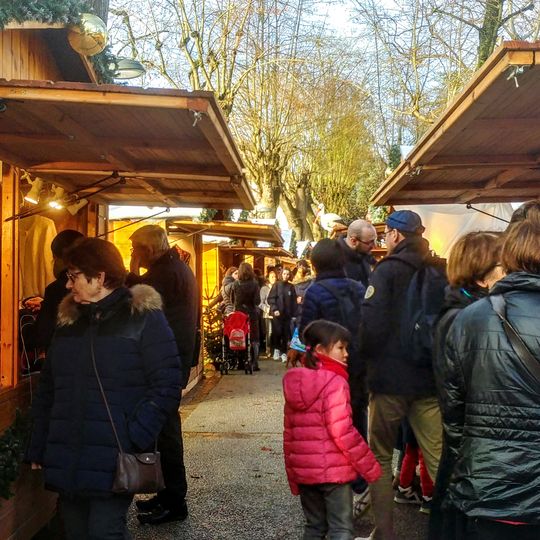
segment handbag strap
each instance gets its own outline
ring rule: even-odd
[[[490,302],[494,310],[501,320],[504,331],[514,350],[527,369],[540,381],[540,363],[536,357],[531,352],[519,334],[506,317],[506,303],[504,297],[501,295],[494,295],[489,297]]]
[[[108,402],[102,384],[97,368],[94,350],[94,338],[93,331],[91,328],[90,335],[90,348],[93,366],[94,371],[98,384],[108,415],[120,453],[123,454],[123,450],[112,416]]]

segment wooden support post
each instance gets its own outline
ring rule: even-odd
[[[16,386],[19,377],[18,368],[18,291],[19,274],[18,251],[18,221],[14,220],[6,222],[6,218],[10,217],[17,213],[18,205],[18,169],[4,162],[0,162],[1,190],[0,220],[1,226],[1,265],[0,307],[2,315],[0,319],[0,389]]]

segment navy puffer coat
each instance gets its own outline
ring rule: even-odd
[[[344,271],[334,271],[332,272],[322,272],[317,275],[315,280],[307,290],[304,299],[299,327],[299,335],[302,336],[304,330],[308,324],[317,319],[323,319],[340,324],[348,329],[352,336],[352,343],[348,343],[348,369],[349,373],[365,373],[365,367],[360,357],[358,343],[361,315],[361,303],[365,293],[365,289],[362,283],[347,278]],[[349,296],[354,289],[356,300],[358,307],[358,312],[348,320],[343,320],[342,311],[339,304],[339,300],[326,288],[321,284],[326,283],[341,293]]]
[[[451,433],[454,444],[458,444],[458,453],[449,484],[447,502],[468,516],[540,524],[540,392],[540,382],[525,366],[511,346],[498,317],[493,310],[489,301],[485,297],[461,311],[454,321],[447,336],[444,365],[439,366],[442,385],[441,402],[445,432]],[[521,272],[509,275],[495,285],[489,294],[503,294],[506,302],[508,319],[516,329],[534,356],[540,360],[540,276]]]
[[[59,324],[50,347],[32,409],[34,427],[26,459],[43,465],[46,488],[67,494],[102,495],[110,493],[115,472],[118,449],[92,365],[91,342],[93,338],[96,363],[124,452],[142,451],[152,447],[167,417],[179,405],[181,372],[176,343],[161,308],[161,298],[154,289],[146,285],[138,285],[130,289],[120,287],[96,304],[76,304],[70,293],[59,307]]]

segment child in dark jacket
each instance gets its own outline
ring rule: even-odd
[[[285,398],[284,425],[284,455],[287,474],[292,494],[300,496],[306,520],[304,539],[335,538],[353,540],[353,533],[352,492],[350,483],[360,475],[370,482],[376,481],[380,475],[380,466],[365,441],[353,425],[349,390],[347,382],[347,345],[351,337],[347,329],[331,321],[318,320],[311,323],[304,331],[303,338],[306,348],[304,367],[290,369],[283,378],[283,385]]]

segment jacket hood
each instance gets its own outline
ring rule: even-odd
[[[303,411],[309,409],[319,397],[324,389],[334,378],[340,376],[332,372],[325,370],[305,368],[292,368],[286,374],[283,379],[283,388],[286,401],[293,409]]]
[[[515,272],[506,276],[495,284],[490,291],[490,294],[503,294],[510,291],[519,290],[535,292],[540,292],[540,275],[523,272]]]
[[[225,276],[222,281],[222,286],[224,286],[233,283],[235,280],[235,278],[231,276]]]
[[[106,301],[115,294],[123,295],[123,293],[131,296],[131,313],[137,312],[141,313],[145,311],[154,311],[162,309],[162,300],[160,294],[151,286],[142,284],[138,284],[129,289],[122,287],[114,291],[100,302]],[[69,293],[62,301],[59,306],[57,322],[59,326],[68,326],[73,324],[82,316],[81,304],[78,304],[73,298],[73,294]]]
[[[485,297],[487,294],[487,289],[479,288],[481,287],[467,288],[455,287],[447,286],[445,290],[445,296],[442,311],[443,313],[451,309],[462,309],[479,299]]]

